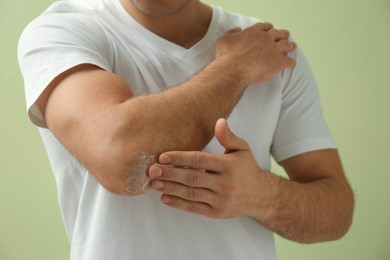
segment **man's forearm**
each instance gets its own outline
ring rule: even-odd
[[[128,150],[129,158],[128,165],[129,173],[129,191],[136,192],[142,185],[144,189],[146,184],[141,184],[142,180],[146,182],[147,178],[145,168],[153,162],[152,157],[169,150],[201,150],[212,139],[215,122],[219,118],[228,116],[244,91],[245,86],[236,69],[231,66],[227,60],[220,59],[213,62],[202,71],[191,79],[183,84],[166,91],[154,95],[137,97],[128,100],[121,105],[128,120],[129,124],[123,137],[124,145],[132,143]],[[143,168],[139,166],[145,164]],[[137,173],[137,170],[143,171]]]
[[[346,181],[336,181],[329,178],[320,179],[314,182],[306,183],[300,183],[288,180],[272,174],[264,174],[263,179],[269,193],[268,198],[259,200],[259,207],[254,218],[271,230],[288,239],[303,243],[311,243],[338,239],[346,233],[350,226],[352,221],[353,203],[353,195]]]

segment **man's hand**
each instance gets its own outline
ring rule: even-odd
[[[285,68],[291,68],[295,66],[295,60],[285,54],[296,49],[296,44],[289,40],[290,33],[286,30],[282,30],[274,29],[272,25],[268,23],[258,23],[243,30],[239,28],[234,28],[225,33],[217,42],[216,51],[216,59],[223,57],[229,58],[231,63],[241,72],[241,79],[245,85],[261,82],[271,78]]]
[[[158,164],[153,165],[149,170],[149,175],[152,180],[151,187],[162,193],[161,201],[171,207],[192,213],[204,215],[213,218],[230,218],[242,216],[251,217],[269,229],[291,240],[304,243],[309,243],[333,240],[341,238],[348,230],[351,225],[354,201],[352,192],[343,173],[338,155],[336,150],[321,150],[301,154],[281,162],[289,175],[290,180],[284,179],[273,174],[264,172],[257,164],[247,143],[229,130],[226,120],[219,119],[215,128],[215,135],[222,146],[226,149],[224,154],[210,154],[202,152],[168,152],[161,155]]]
[[[164,194],[161,198],[162,202],[172,207],[194,213],[203,215],[214,218],[229,218],[243,216],[251,216],[251,212],[258,204],[255,194],[259,189],[260,175],[265,174],[258,166],[251,152],[249,145],[243,140],[229,130],[226,120],[220,119],[217,123],[215,129],[216,138],[225,149],[225,154],[221,155],[198,152],[171,152],[165,153],[160,156],[160,164],[152,166],[149,171],[149,175],[153,180],[150,186]]]

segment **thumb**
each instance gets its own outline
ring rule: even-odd
[[[225,119],[220,118],[216,123],[215,128],[215,135],[220,144],[225,148],[225,154],[228,153],[236,151],[245,150],[250,150],[249,146],[245,140],[239,137],[232,132],[229,127],[226,119]]]

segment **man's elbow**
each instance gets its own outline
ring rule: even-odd
[[[123,142],[123,143],[118,150],[118,145],[111,145],[107,147],[101,152],[97,161],[99,161],[91,172],[102,186],[111,193],[130,196],[140,195],[146,192],[149,187],[150,178],[149,178],[148,173],[149,167],[156,162],[155,155],[151,153],[142,151],[131,145],[125,145],[130,142]]]
[[[353,222],[353,218],[355,201],[354,195],[352,189],[348,186],[345,190],[344,200],[343,207],[341,210],[340,218],[338,228],[335,233],[335,236],[333,240],[338,240],[345,236],[347,234],[351,227]]]
[[[329,224],[327,230],[323,230],[324,235],[320,241],[314,241],[317,242],[335,241],[341,239],[347,234],[351,227],[353,222],[354,205],[355,203],[354,197],[352,189],[348,186],[348,187],[344,189],[343,194],[339,194],[338,198],[339,202],[336,210],[335,208],[335,214],[331,214],[331,219],[329,219]]]

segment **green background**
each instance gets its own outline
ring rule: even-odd
[[[261,18],[291,31],[298,44],[303,48],[317,77],[328,123],[339,146],[345,169],[356,195],[356,208],[353,226],[348,234],[340,241],[311,245],[300,245],[277,237],[277,249],[280,260],[332,259],[337,260],[390,260],[390,173],[388,169],[389,159],[390,107],[389,102],[390,50],[390,0],[298,0],[294,1],[280,0],[235,1],[231,0],[209,0],[208,2],[221,5],[230,10]],[[28,121],[25,111],[23,85],[16,59],[16,48],[19,35],[27,23],[45,9],[53,1],[47,0],[0,0],[0,107],[1,131],[0,142],[0,260],[64,260],[69,258],[69,246],[62,223],[57,202],[56,185],[42,144],[36,128]],[[282,174],[282,170],[275,166],[273,170]]]

